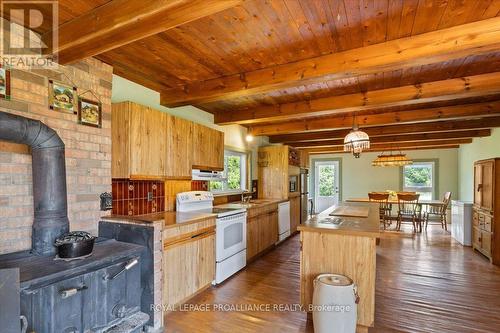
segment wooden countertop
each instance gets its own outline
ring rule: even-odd
[[[208,218],[216,218],[217,215],[212,213],[201,211],[194,211],[192,212],[162,212],[142,215],[134,216],[127,216],[115,215],[105,216],[100,219],[103,221],[107,221],[121,223],[131,223],[145,225],[152,225],[158,223],[162,224],[164,229],[165,229],[177,226],[181,224],[186,224],[195,223]]]
[[[375,203],[343,203],[340,205],[331,207],[317,215],[313,216],[304,223],[298,226],[298,231],[328,232],[333,233],[369,237],[380,237],[379,206]],[[334,216],[329,215],[336,207],[348,207],[350,206],[368,206],[369,210],[368,217],[356,217]],[[337,217],[343,220],[340,224],[325,223],[327,221]]]
[[[164,230],[165,229],[173,227],[183,224],[195,223],[208,218],[216,218],[217,215],[208,211],[200,210],[201,211],[185,212],[174,212],[176,211],[162,212],[133,216],[111,215],[102,217],[101,220],[105,221],[121,223],[130,223],[150,226],[158,223],[163,225]],[[264,207],[268,205],[276,204],[289,200],[273,199],[258,199],[253,201],[255,203],[244,204],[236,202],[214,206],[220,208],[228,207],[233,208],[251,209]]]

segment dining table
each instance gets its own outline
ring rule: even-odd
[[[420,208],[419,210],[418,223],[418,228],[419,232],[422,232],[422,215],[423,207],[435,206],[439,206],[443,205],[443,201],[441,200],[427,200],[423,199],[425,200],[419,200],[417,204]],[[369,203],[370,201],[368,197],[362,197],[358,198],[350,198],[344,201],[348,202]],[[398,199],[396,198],[389,198],[388,201],[389,204],[398,204]]]

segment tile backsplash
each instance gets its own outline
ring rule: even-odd
[[[112,213],[118,215],[139,215],[164,211],[165,209],[165,203],[164,182],[162,181],[139,180],[121,179],[112,179],[112,193],[113,197],[112,202],[113,204]]]
[[[191,190],[194,191],[208,191],[209,182],[208,181],[198,180],[195,180],[191,181]]]

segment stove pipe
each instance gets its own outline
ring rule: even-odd
[[[65,145],[55,131],[39,121],[11,114],[0,112],[0,140],[29,145],[31,147],[32,159],[33,192],[34,206],[34,220],[32,230],[32,253],[39,255],[55,254],[54,240],[60,235],[69,231],[69,222],[67,214],[67,198],[65,156]]]

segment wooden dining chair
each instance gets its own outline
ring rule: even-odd
[[[368,195],[370,203],[371,202],[375,202],[379,204],[379,213],[380,221],[383,225],[383,229],[386,230],[387,226],[387,224],[390,224],[389,215],[390,217],[390,212],[392,208],[391,204],[388,202],[389,198],[389,193],[372,192],[368,193]]]
[[[435,204],[429,206],[428,210],[424,212],[424,216],[425,230],[430,222],[436,224],[440,224],[443,229],[447,232],[447,211],[451,198],[452,192],[445,192],[443,196],[442,204],[433,205]]]
[[[417,228],[420,224],[420,213],[419,211],[420,207],[418,203],[419,198],[420,194],[406,193],[398,193],[398,212],[397,225],[396,230],[400,231],[402,222],[412,222],[414,232],[417,232]]]

